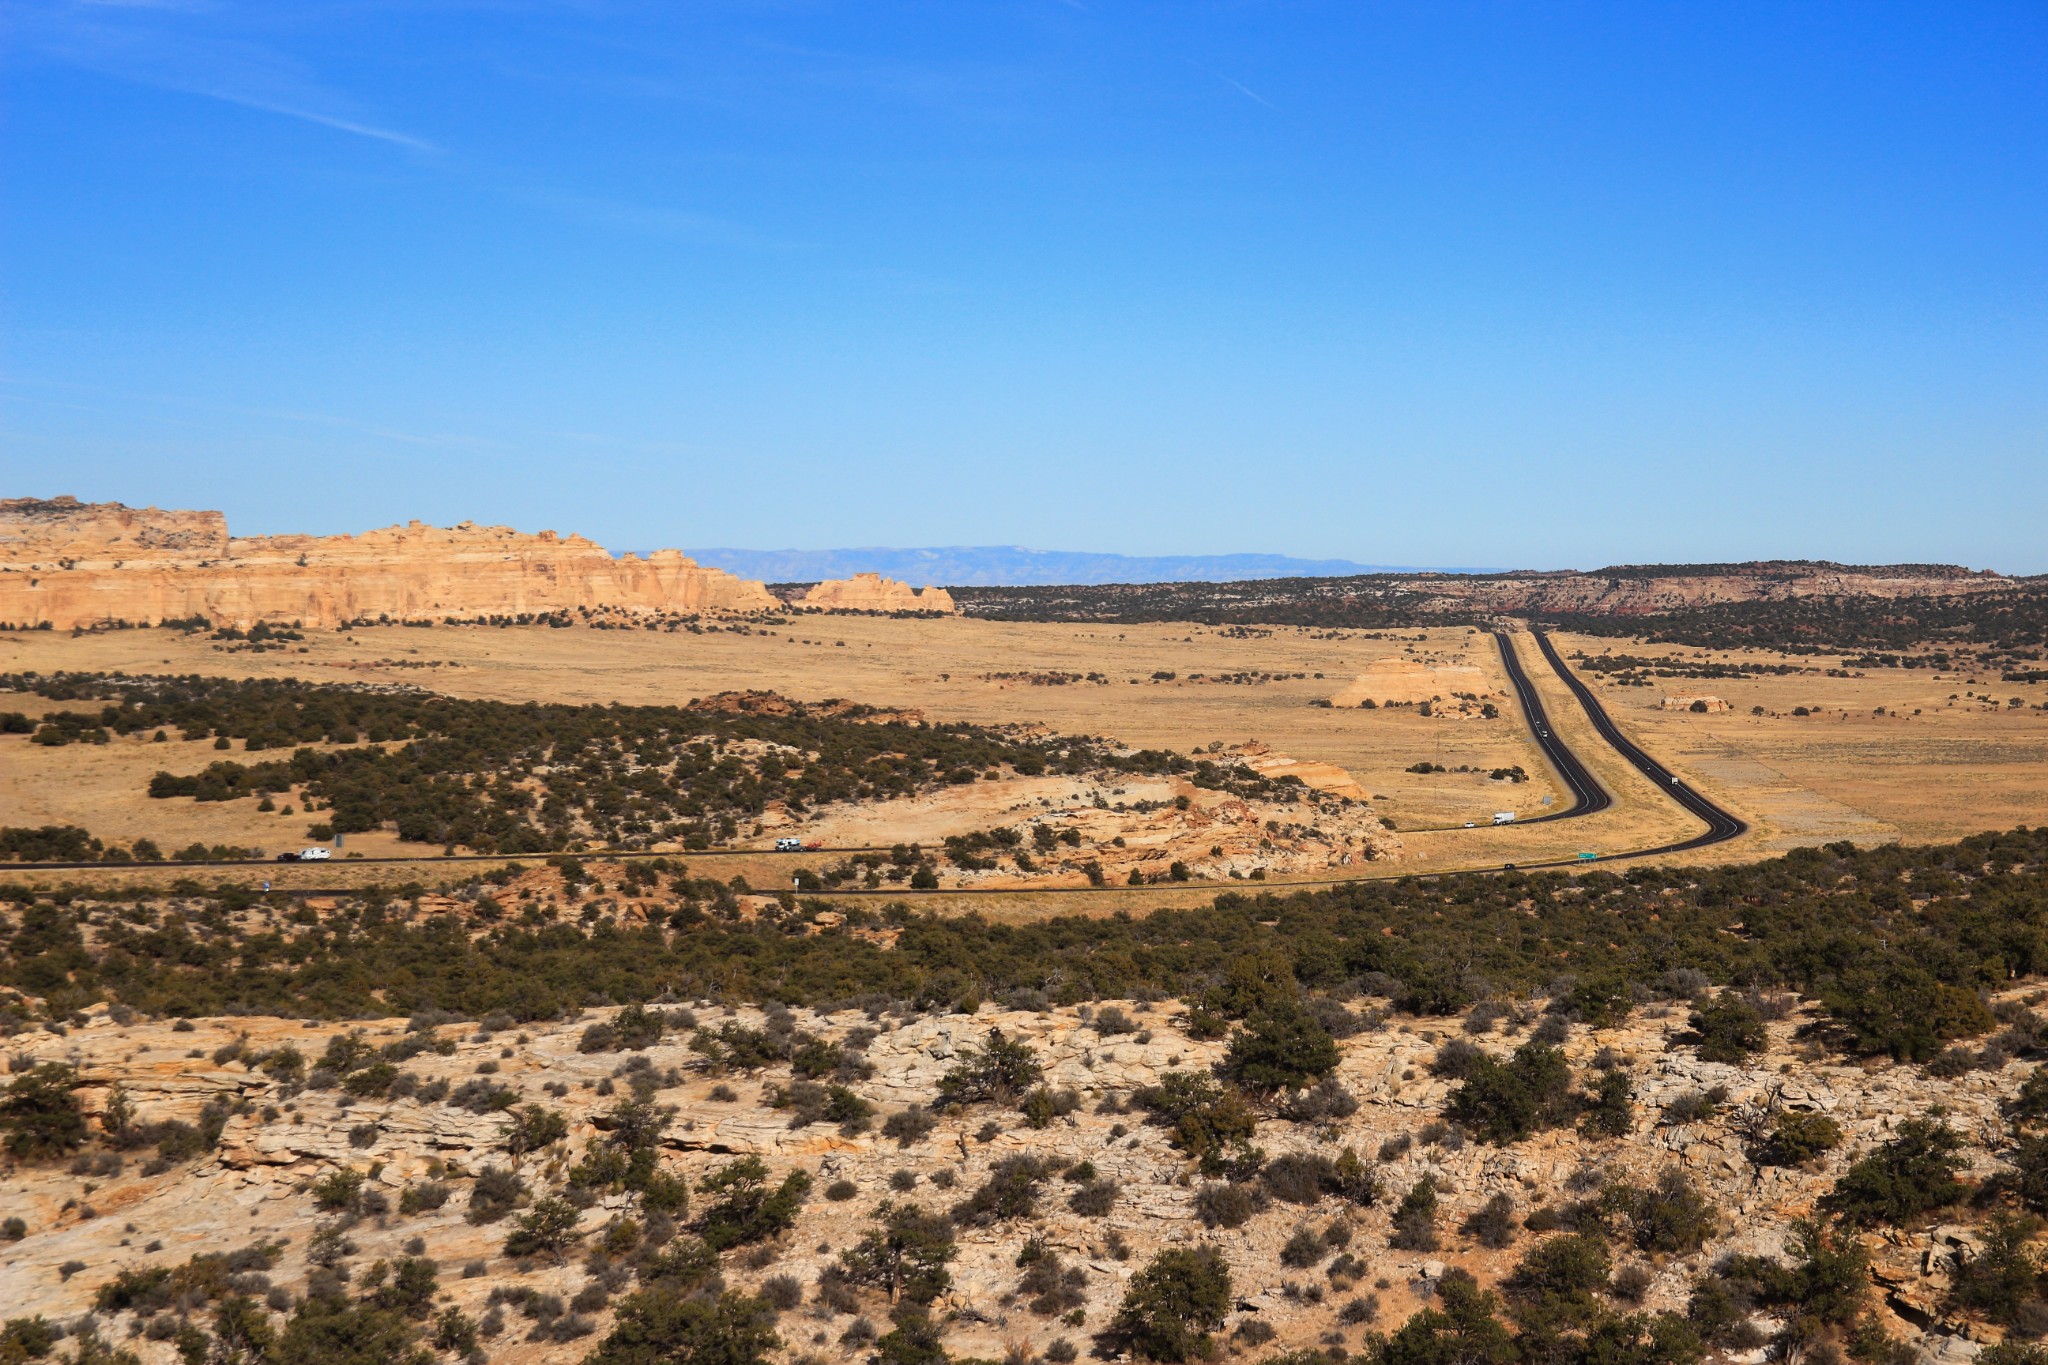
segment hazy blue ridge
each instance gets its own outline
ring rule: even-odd
[[[699,562],[748,578],[771,582],[809,582],[874,572],[922,586],[1029,586],[1183,582],[1221,582],[1292,577],[1324,577],[1418,571],[1417,566],[1374,565],[1267,554],[1132,556],[1109,553],[1044,551],[1012,546],[907,548],[868,547],[819,550],[756,550],[724,547],[684,550]],[[1447,569],[1451,572],[1499,572],[1492,569]]]

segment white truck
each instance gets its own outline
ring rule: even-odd
[[[802,838],[780,837],[775,840],[775,852],[794,852],[803,851],[804,846]]]
[[[1492,823],[1497,826],[1513,823],[1516,818],[1516,811],[1498,811],[1493,814]]]
[[[330,860],[331,852],[330,848],[319,846],[313,846],[302,849],[298,855],[300,861],[321,861]]]

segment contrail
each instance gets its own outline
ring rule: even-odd
[[[173,86],[188,93],[307,122],[363,137],[374,139],[424,152],[438,153],[441,149],[433,143],[398,132],[231,92],[185,86]]]

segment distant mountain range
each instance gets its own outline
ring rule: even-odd
[[[1415,566],[1370,565],[1341,560],[1316,560],[1265,554],[1174,556],[1130,556],[1107,553],[1045,551],[1013,546],[906,548],[869,547],[820,550],[755,550],[726,547],[684,550],[701,564],[771,583],[812,582],[873,572],[921,586],[1023,586],[1211,582],[1422,571]],[[1441,571],[1475,573],[1500,570],[1468,568]]]

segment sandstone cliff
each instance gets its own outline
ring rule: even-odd
[[[761,584],[701,566],[672,549],[618,558],[586,538],[463,524],[444,529],[415,522],[352,536],[230,537],[221,513],[132,508],[60,498],[0,500],[0,623],[69,628],[116,622],[148,624],[200,615],[220,625],[293,620],[324,627],[359,618],[438,619],[545,613],[589,607],[680,613],[770,610],[779,605]]]
[[[823,581],[813,586],[798,602],[799,606],[832,610],[887,612],[902,611],[952,613],[957,610],[953,599],[945,589],[931,585],[919,590],[902,581],[885,578],[876,573],[859,573],[848,579]]]

